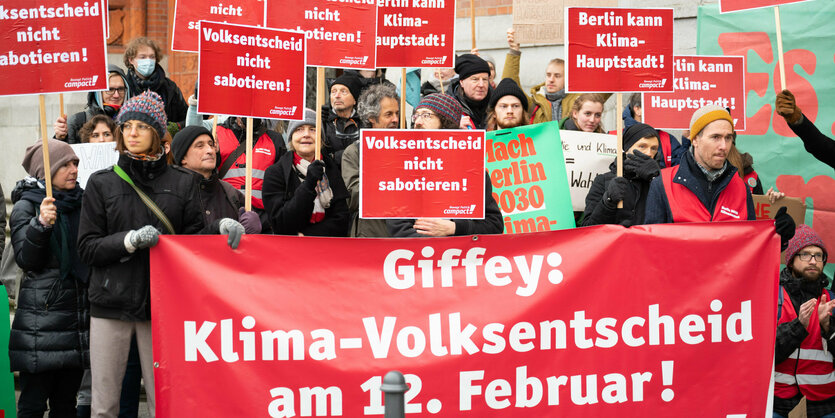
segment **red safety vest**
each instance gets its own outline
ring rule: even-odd
[[[252,168],[252,207],[264,210],[262,199],[262,188],[265,170],[274,163],[277,151],[273,141],[265,132],[253,143]],[[246,163],[246,154],[242,153],[229,169],[222,180],[227,182],[244,193],[245,189]],[[220,167],[232,153],[239,146],[239,142],[232,130],[218,125],[217,132],[218,144],[221,156]]]
[[[783,399],[789,399],[795,396],[800,392],[808,399],[814,401],[822,401],[835,396],[835,371],[832,354],[824,348],[820,324],[817,320],[817,304],[807,327],[808,334],[799,347],[785,360],[775,366],[775,378],[774,395]],[[782,289],[784,299],[778,324],[790,322],[798,317],[786,290]]]
[[[721,193],[716,204],[713,215],[708,211],[695,194],[685,186],[673,181],[679,169],[679,166],[661,169],[661,177],[672,214],[674,223],[689,222],[701,222],[747,220],[747,195],[744,183],[737,175],[733,175],[729,183]]]

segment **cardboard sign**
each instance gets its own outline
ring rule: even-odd
[[[450,418],[469,417],[693,417],[765,417],[772,393],[769,389],[773,366],[780,242],[770,221],[631,226],[607,225],[531,234],[408,239],[358,239],[245,235],[238,250],[229,249],[226,236],[164,235],[150,251],[150,278],[157,414],[161,417],[383,417],[382,377],[390,370],[402,370],[410,387],[406,397],[406,416]],[[676,260],[672,262],[645,262],[641,260]]]
[[[452,67],[454,63],[454,36],[456,9],[454,0],[423,0],[419,1],[401,0],[383,0],[378,2],[378,15],[376,40],[377,50],[377,67]]]
[[[673,91],[673,9],[639,9],[568,7],[566,11],[566,86],[567,92],[618,92]]]
[[[484,219],[485,206],[484,130],[391,130],[363,129],[360,138],[360,195],[359,210],[361,218],[437,218]]]
[[[773,219],[780,208],[787,207],[787,214],[791,216],[796,225],[805,224],[806,205],[802,200],[791,197],[785,197],[771,204],[765,195],[752,195],[755,208],[756,219]]]
[[[489,173],[494,198],[503,214],[504,230],[505,234],[512,234],[573,228],[575,224],[566,174],[566,167],[562,162],[562,147],[560,143],[559,121],[544,123],[488,132],[486,144],[486,166]]]
[[[720,13],[725,13],[745,10],[777,6],[784,4],[789,4],[802,2],[811,0],[719,0]]]
[[[2,42],[0,48],[0,95],[15,95],[104,90],[108,88],[107,76],[106,46],[103,26],[102,5],[101,1],[71,0],[6,0],[0,6],[0,38]]]
[[[521,44],[527,45],[540,44],[563,44],[565,31],[564,26],[565,8],[574,6],[593,7],[617,7],[617,0],[513,0],[512,5],[513,27],[516,33],[515,40]]]
[[[644,122],[658,129],[674,129],[689,130],[691,115],[702,106],[713,104],[730,109],[730,113],[735,121],[735,130],[741,132],[745,130],[746,113],[745,102],[745,65],[743,56],[674,56],[673,63],[675,74],[672,84],[676,91],[672,93],[644,93],[642,100]]]
[[[302,120],[305,106],[305,48],[304,33],[266,28],[201,21],[198,78],[200,97],[198,104],[198,112],[204,114],[222,114],[245,117]]]
[[[560,135],[570,190],[571,200],[574,211],[583,212],[585,208],[585,199],[595,178],[599,175],[610,171],[610,166],[616,157],[617,153],[616,144],[617,139],[616,135],[561,130]]]
[[[77,180],[82,188],[86,188],[86,184],[91,174],[99,170],[107,168],[112,166],[118,162],[119,154],[115,148],[116,142],[108,142],[104,143],[92,143],[70,144],[79,159]]]
[[[263,26],[266,9],[266,0],[235,0],[215,3],[202,0],[175,0],[174,22],[172,32],[172,51],[198,52],[199,46],[199,29],[201,20],[252,26]]]
[[[307,64],[313,66],[360,69],[376,69],[376,44],[377,8],[375,0],[356,0],[346,1],[320,0],[304,0],[290,1],[268,0],[266,23],[268,27],[304,31],[308,42]]]

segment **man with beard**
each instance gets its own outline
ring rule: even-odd
[[[775,352],[774,417],[786,417],[805,395],[807,400],[806,411],[809,417],[827,417],[835,415],[835,369],[832,364],[835,345],[831,339],[835,333],[835,323],[832,316],[832,310],[835,306],[831,291],[826,288],[829,280],[823,272],[828,253],[821,238],[808,225],[799,225],[785,252],[786,267],[780,273],[780,282]]]
[[[359,219],[359,176],[360,170],[359,151],[360,141],[356,141],[345,149],[342,158],[342,177],[350,194],[348,204],[352,219],[350,237],[389,237],[385,221],[380,219]],[[381,129],[397,129],[399,125],[400,113],[399,98],[394,87],[387,84],[376,84],[367,88],[360,96],[358,106],[358,112],[364,128]]]
[[[465,117],[461,119],[463,125],[478,129],[485,129],[487,121],[487,110],[492,89],[489,85],[489,79],[490,69],[488,63],[483,59],[473,54],[464,54],[456,58],[455,71],[459,76],[459,84],[453,88],[454,96],[464,109]]]
[[[499,84],[491,97],[489,107],[487,122],[487,131],[512,128],[528,124],[529,115],[526,109],[528,108],[528,101],[522,90],[515,81],[509,78],[504,78]]]
[[[341,165],[342,154],[347,146],[359,139],[359,131],[361,121],[356,109],[357,98],[361,95],[363,84],[359,77],[354,74],[347,73],[335,79],[330,89],[330,107],[324,106],[322,111],[323,135],[322,152],[330,155],[338,165]]]

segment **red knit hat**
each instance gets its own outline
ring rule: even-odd
[[[464,109],[458,101],[450,95],[439,93],[434,93],[426,96],[421,100],[415,108],[415,111],[425,108],[430,110],[437,114],[440,118],[444,118],[452,121],[456,124],[460,123],[461,117],[464,112]]]
[[[818,235],[812,228],[805,224],[801,224],[796,227],[794,236],[788,243],[788,245],[785,251],[785,264],[788,265],[791,263],[793,257],[802,249],[808,246],[812,245],[820,247],[823,251],[824,255],[824,264],[828,254],[822,239]]]

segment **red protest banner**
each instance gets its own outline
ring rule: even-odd
[[[773,361],[780,243],[771,221],[700,224],[678,224],[623,227],[613,225],[518,235],[409,239],[358,240],[246,235],[237,251],[228,248],[225,237],[163,236],[151,252],[152,321],[158,415],[182,418],[213,417],[370,416],[383,414],[381,378],[389,370],[402,370],[411,386],[405,411],[422,416],[520,417],[683,416],[765,416]],[[675,272],[665,263],[637,263],[647,259],[676,260]],[[298,262],[319,254],[330,255],[316,262]],[[717,257],[735,262],[716,262]]]
[[[719,0],[720,13],[724,13],[752,9],[777,6],[784,4],[798,3],[811,0]]]
[[[456,10],[454,0],[424,0],[412,2],[408,0],[383,0],[378,3],[377,40],[377,67],[452,67],[454,58],[454,34]]]
[[[376,42],[377,8],[375,0],[355,0],[340,2],[329,0],[301,0],[288,2],[284,1],[268,0],[266,25],[270,27],[304,31],[308,42],[308,65],[314,66],[361,69],[376,69]]]
[[[7,0],[0,5],[0,38],[4,41],[0,51],[0,95],[14,95],[103,90],[108,88],[107,77],[106,47],[103,27],[102,6],[101,1],[67,0]]]
[[[198,78],[200,97],[198,104],[198,113],[223,114],[246,117],[302,120],[305,103],[305,42],[303,33],[275,29],[201,21]]]
[[[172,51],[198,52],[200,20],[253,26],[263,26],[266,4],[264,0],[234,0],[215,4],[200,0],[176,0],[175,5],[174,22],[172,32]]]
[[[675,56],[672,61],[675,72],[673,81],[674,93],[644,93],[642,100],[644,122],[658,129],[689,129],[691,116],[698,109],[706,105],[713,104],[730,109],[730,114],[735,119],[735,131],[744,131],[746,118],[745,69],[744,56]]]
[[[360,143],[360,216],[364,218],[447,218],[484,219],[485,181],[485,132],[468,130],[385,130],[369,129],[361,131]]]
[[[566,86],[568,92],[618,92],[673,91],[672,85],[673,71],[672,65],[673,51],[673,9],[586,8],[582,7],[567,7],[566,12]]]

